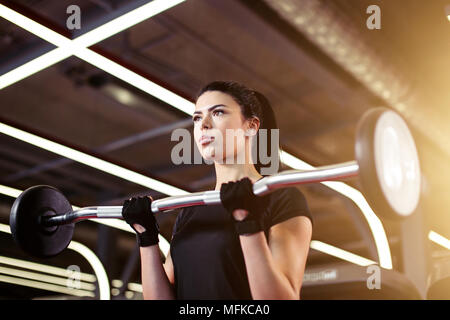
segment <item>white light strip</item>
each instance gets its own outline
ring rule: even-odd
[[[4,5],[0,4],[0,16],[22,28],[59,47],[65,46],[69,46],[72,41],[56,32],[17,12],[9,8]]]
[[[68,57],[73,54],[82,59],[105,71],[110,73],[128,83],[187,113],[193,113],[194,109],[193,104],[189,101],[181,97],[145,78],[94,52],[86,48],[151,17],[180,3],[186,0],[155,0],[150,3],[146,4],[97,28],[73,40],[67,38],[10,9],[4,5],[0,5],[0,16],[32,33],[41,38],[59,47],[46,54],[45,59],[38,58],[20,67],[15,69],[0,77],[0,89],[4,88],[41,70]]]
[[[16,198],[20,195],[22,191],[20,190],[9,187],[8,186],[0,185],[0,193],[10,197]]]
[[[44,54],[0,76],[0,90],[13,84],[49,67],[50,66],[63,60],[67,58],[73,54],[65,48],[58,48]]]
[[[0,282],[8,283],[23,286],[49,291],[61,293],[69,295],[77,296],[82,297],[95,297],[95,293],[91,291],[76,289],[71,288],[48,283],[30,280],[23,279],[7,276],[0,275]]]
[[[314,249],[321,252],[328,254],[346,261],[362,266],[368,266],[373,264],[377,264],[376,262],[362,257],[347,251],[338,248],[328,244],[315,240],[311,240],[310,248]]]
[[[111,283],[113,287],[117,288],[121,288],[123,284],[122,280],[117,279],[113,279]]]
[[[428,235],[429,240],[430,240],[440,245],[445,248],[450,250],[450,240],[439,234],[433,231],[430,231]]]
[[[365,218],[373,235],[378,254],[380,261],[380,266],[387,269],[392,269],[392,261],[390,249],[386,234],[382,224],[380,220],[373,211],[362,194],[357,190],[342,182],[330,181],[332,182],[321,182],[326,186],[344,195],[350,199],[359,207]],[[281,159],[283,163],[297,170],[310,170],[315,168],[307,163],[293,156],[286,152],[282,151],[281,155]]]
[[[40,273],[33,272],[20,270],[13,268],[9,268],[0,266],[0,274],[4,274],[32,280],[37,280],[43,282],[64,286],[67,286],[69,278],[64,278],[52,276],[44,275]],[[88,283],[80,281],[79,284],[82,290],[94,291],[96,287],[92,283]]]
[[[191,102],[143,77],[137,74],[115,62],[114,62],[95,52],[87,49],[82,50],[76,50],[74,54],[81,59],[101,69],[139,89],[148,94],[149,94],[187,114],[193,114],[196,106]]]
[[[101,224],[121,230],[127,232],[131,233],[136,234],[134,230],[130,227],[130,225],[123,220],[117,219],[98,219],[94,218],[92,219],[88,219],[88,220]],[[158,237],[159,239],[159,247],[164,256],[167,256],[168,253],[170,248],[170,244],[160,233]],[[73,210],[76,210],[80,208],[72,205]]]
[[[95,44],[93,38],[89,38],[93,34],[95,35],[102,26],[92,31],[90,36],[88,32],[84,38],[80,37],[72,41],[59,35],[57,36],[45,29],[40,28],[28,29],[26,23],[31,23],[25,19],[18,18],[18,13],[11,15],[9,11],[0,11],[0,15],[12,22],[19,25],[24,22],[24,28],[40,37],[44,38],[48,41],[58,46],[66,46],[71,49],[76,56],[115,76],[148,93],[190,115],[192,115],[194,108],[194,104],[163,88],[108,59],[82,46]],[[361,209],[368,222],[373,234],[379,257],[381,266],[388,269],[392,269],[392,261],[388,241],[380,220],[376,216],[371,209],[367,211],[367,202],[362,203],[359,196],[355,196],[355,192],[351,192],[354,198],[338,190],[343,188],[335,184],[331,184],[335,190],[351,198]],[[294,168],[301,169],[296,165],[300,163],[306,164],[306,163],[284,152],[282,156],[282,161],[286,164]],[[81,42],[75,45],[77,40]],[[289,164],[288,162],[294,163],[294,165]],[[71,42],[69,45],[67,41]]]
[[[128,283],[128,289],[133,291],[141,293],[143,292],[142,285],[137,283]]]
[[[93,269],[96,276],[97,284],[98,282],[100,300],[110,300],[110,293],[109,280],[104,268],[101,262],[95,254],[88,248],[82,244],[78,242],[72,240],[68,247],[68,248],[77,252],[85,258],[90,264]],[[42,265],[40,265],[26,261],[18,260],[18,264],[14,266],[29,266],[38,267],[42,268]],[[50,270],[57,272],[62,268],[57,268],[49,266],[44,266],[46,267],[41,271],[46,272]],[[7,258],[5,257],[0,257],[0,262],[6,261],[10,262],[18,259]],[[0,224],[3,225],[2,231],[6,229],[4,224]],[[66,275],[68,271],[63,269]],[[40,271],[39,269],[34,269]]]
[[[62,268],[41,264],[36,263],[18,259],[10,258],[11,257],[0,256],[0,263],[3,264],[31,270],[38,271],[44,273],[55,275],[63,277],[68,277],[69,275],[68,270]],[[90,282],[95,282],[96,278],[94,275],[86,273],[80,273],[80,280]],[[9,230],[9,225],[8,228]]]
[[[99,296],[100,300],[110,300],[110,291],[109,280],[106,272],[101,262],[98,258],[93,251],[92,251],[87,247],[80,243],[72,240],[68,247],[68,248],[73,250],[81,254],[91,265],[96,275],[99,288]]]
[[[178,195],[188,194],[188,192],[135,172],[106,161],[100,159],[79,151],[40,137],[2,123],[0,123],[0,133],[4,134],[23,141],[38,147],[78,162],[126,180],[160,192],[171,196]]]
[[[154,0],[149,3],[137,8],[94,29],[76,38],[74,42],[77,46],[88,47],[93,45],[118,33],[144,21],[185,1],[185,0]]]

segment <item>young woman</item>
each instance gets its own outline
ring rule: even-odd
[[[198,95],[193,116],[195,141],[203,158],[214,162],[216,174],[216,190],[220,190],[222,204],[213,206],[195,206],[182,209],[177,217],[173,231],[169,254],[162,265],[158,244],[158,226],[150,208],[152,199],[147,197],[135,198],[125,201],[122,215],[136,232],[140,247],[143,291],[144,299],[300,299],[300,291],[312,233],[312,219],[303,194],[295,187],[279,189],[263,197],[253,196],[252,184],[263,177],[260,173],[262,168],[258,158],[254,162],[251,156],[252,138],[260,129],[268,129],[267,150],[271,150],[271,129],[277,129],[274,113],[267,99],[261,94],[235,82],[215,81],[204,87]],[[233,145],[225,138],[227,129],[245,133],[235,137]],[[240,155],[246,161],[237,161]],[[276,161],[280,161],[277,153]]]

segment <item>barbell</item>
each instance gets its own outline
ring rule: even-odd
[[[296,185],[336,180],[359,176],[364,195],[376,214],[391,219],[402,219],[412,214],[418,206],[420,195],[421,175],[417,150],[412,136],[405,121],[394,111],[384,108],[374,108],[365,113],[358,123],[355,148],[356,161],[352,161],[308,170],[287,170],[261,179],[253,184],[254,195],[262,196],[280,188]],[[45,258],[57,255],[68,246],[72,238],[75,222],[92,218],[122,218],[122,206],[104,206],[80,208],[74,211],[69,201],[59,190],[50,186],[38,185],[23,191],[15,201],[11,209],[10,218],[10,228],[14,239],[24,251],[34,256]],[[173,196],[152,201],[151,208],[152,213],[168,211],[191,206],[221,204],[220,191],[205,191],[178,196]]]

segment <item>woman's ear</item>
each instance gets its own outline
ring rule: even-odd
[[[249,136],[254,136],[258,130],[260,125],[260,121],[258,118],[254,117],[248,120],[247,119],[247,124],[246,135]]]

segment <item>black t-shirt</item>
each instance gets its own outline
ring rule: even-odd
[[[212,206],[195,206],[182,209],[178,215],[173,230],[171,245],[171,255],[174,267],[174,285],[177,299],[231,299],[248,300],[252,299],[245,266],[244,258],[238,236],[235,231],[232,219],[221,204]],[[265,235],[267,240],[270,227],[295,216],[306,216],[312,220],[304,195],[294,186],[273,191],[270,195],[270,203],[264,214]]]

